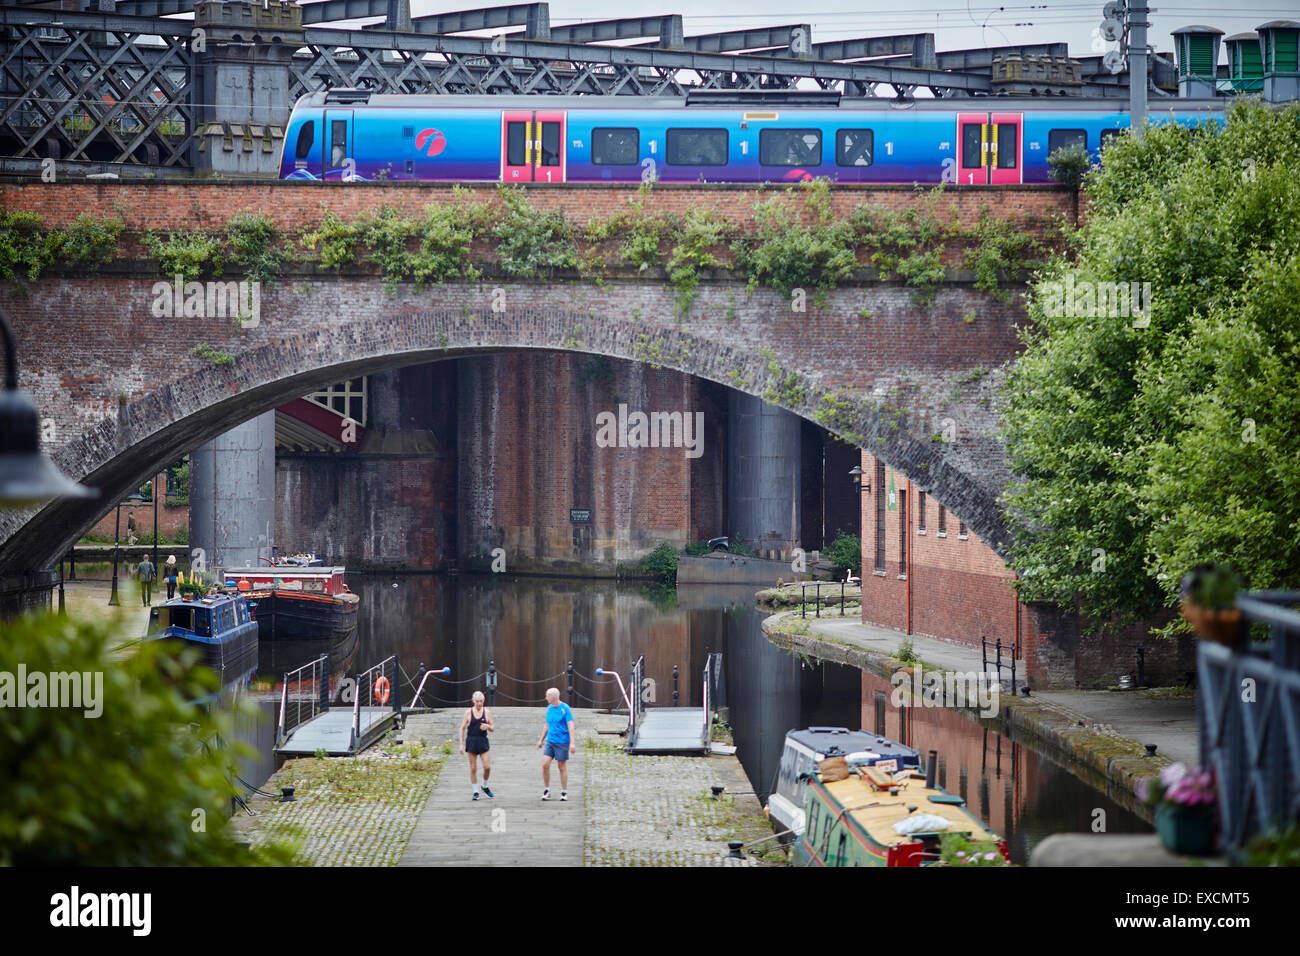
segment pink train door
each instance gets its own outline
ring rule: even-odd
[[[565,114],[561,111],[502,111],[502,181],[509,183],[553,182],[560,183],[565,182],[565,142],[564,138]]]
[[[958,166],[958,185],[1022,183],[1022,115],[1017,113],[958,113],[957,118]]]

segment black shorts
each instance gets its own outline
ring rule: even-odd
[[[489,740],[486,735],[483,736],[467,737],[465,747],[467,754],[483,754],[488,752],[490,748]]]

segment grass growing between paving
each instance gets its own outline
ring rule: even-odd
[[[597,739],[586,741],[586,758],[584,866],[670,866],[784,865],[787,859],[771,840],[754,848],[762,855],[747,854],[745,862],[727,858],[729,840],[747,843],[773,834],[755,799],[750,794],[725,792],[715,801],[709,788],[715,784],[732,787],[744,777],[734,765],[735,757],[690,757],[627,755],[621,743]],[[729,743],[729,733],[714,734]]]
[[[238,814],[234,824],[254,846],[280,838],[294,843],[297,863],[312,866],[390,866],[398,863],[447,757],[442,748],[430,748],[417,741],[396,746],[380,744],[362,756],[351,758],[312,757],[289,760],[261,789],[278,794],[281,787],[295,787],[295,802],[281,804],[276,798],[260,797],[248,802],[255,815]]]

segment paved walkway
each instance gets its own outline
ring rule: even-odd
[[[578,751],[569,762],[569,800],[561,803],[558,764],[551,764],[551,801],[541,802],[541,751],[535,747],[544,727],[544,709],[536,707],[492,707],[496,729],[490,736],[493,767],[490,785],[496,797],[472,801],[467,758],[456,751],[457,731],[464,711],[450,708],[433,715],[430,733],[434,747],[449,741],[453,750],[411,836],[400,866],[461,865],[582,866],[583,862],[586,741],[595,736],[595,712],[590,710],[574,709]]]
[[[1195,764],[1200,761],[1195,696],[1170,697],[1160,691],[1031,691],[1038,705],[1057,714],[1063,721],[1078,725],[1099,736],[1127,738],[1142,746],[1156,744],[1158,753],[1172,760]],[[863,624],[852,617],[845,619],[824,615],[820,618],[784,616],[785,627],[799,633],[805,623],[807,635],[843,649],[878,655],[883,659],[895,655],[907,636],[898,630]],[[912,635],[912,646],[924,667],[963,672],[978,672],[982,664],[980,649],[936,639]],[[1025,673],[1024,661],[1019,661],[1018,676]]]

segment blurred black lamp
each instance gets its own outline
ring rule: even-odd
[[[0,507],[25,507],[53,498],[97,498],[100,491],[74,482],[58,471],[48,457],[40,452],[40,427],[38,411],[30,397],[17,389],[16,344],[12,326],[6,314],[0,309],[0,328],[7,354],[4,389],[0,393]]]
[[[864,472],[860,466],[856,465],[850,470],[849,474],[855,486],[861,491],[870,491],[870,483],[863,480],[864,476]]]

